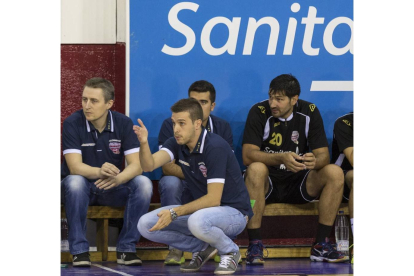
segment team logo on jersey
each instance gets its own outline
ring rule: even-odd
[[[179,163],[180,163],[186,166],[190,167],[190,164],[189,163],[179,159]]]
[[[258,106],[258,107],[261,111],[261,113],[265,114],[265,107],[263,106]]]
[[[95,143],[85,143],[81,145],[82,147],[87,146],[95,146]]]
[[[310,104],[312,105],[309,105],[311,111],[312,113],[315,109],[317,107],[313,104]]]
[[[114,154],[120,154],[121,143],[119,142],[110,142],[109,144],[109,148],[111,149]]]
[[[296,144],[298,144],[299,134],[299,132],[297,131],[293,131],[291,136],[291,140]]]
[[[276,127],[280,125],[280,122],[276,122],[275,124],[274,122],[274,127]]]
[[[342,120],[346,125],[351,126],[351,123],[347,120]]]
[[[199,165],[199,168],[202,173],[204,177],[207,177],[207,169],[205,165]]]

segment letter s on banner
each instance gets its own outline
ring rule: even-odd
[[[187,41],[185,45],[179,48],[172,48],[165,44],[164,45],[161,51],[166,54],[174,56],[178,56],[183,55],[191,51],[195,44],[196,40],[195,33],[190,27],[179,21],[177,16],[179,11],[186,9],[193,10],[191,11],[197,12],[199,5],[195,3],[189,2],[184,2],[176,4],[172,7],[168,15],[168,20],[172,28],[177,31],[181,33],[185,36]]]

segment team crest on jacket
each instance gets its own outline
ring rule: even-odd
[[[291,140],[296,144],[298,144],[299,134],[299,132],[297,131],[293,131],[291,136]]]
[[[316,104],[310,104],[309,106],[312,113],[314,111],[316,106],[314,105]]]
[[[202,173],[204,177],[207,177],[207,169],[205,165],[199,165],[199,168]]]
[[[119,142],[110,142],[109,144],[109,148],[111,149],[114,154],[120,154],[121,143]]]
[[[343,121],[346,125],[351,126],[351,123],[347,120],[343,120]]]
[[[261,113],[265,114],[265,107],[263,106],[258,106],[259,110],[260,108]]]

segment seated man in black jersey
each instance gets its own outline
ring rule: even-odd
[[[210,114],[215,108],[216,91],[213,85],[207,81],[203,80],[199,80],[191,84],[188,90],[188,97],[196,99],[200,104],[203,110],[203,116],[202,125],[208,132],[217,134],[227,141],[233,150],[233,138],[230,124],[226,121],[216,116]],[[160,195],[161,206],[185,204],[193,200],[185,181],[183,173],[177,161],[174,160],[162,166],[163,175],[158,184],[158,188]],[[171,137],[174,137],[173,128],[171,117],[165,119],[160,130],[158,138],[159,148],[163,147],[164,143]],[[170,251],[165,260],[165,264],[170,265],[179,265],[185,262],[183,252],[177,249],[170,247]]]
[[[332,152],[332,156],[331,163],[338,165],[342,168],[345,176],[345,183],[347,184],[344,188],[344,192],[343,197],[350,202],[348,202],[352,233],[353,231],[353,111],[347,114],[340,117],[335,121],[333,133]],[[351,263],[353,263],[353,255],[352,257]]]
[[[344,183],[344,177],[341,169],[337,166],[329,163],[329,156],[328,145],[321,116],[318,110],[314,104],[298,99],[300,92],[300,86],[298,80],[290,74],[282,74],[271,81],[268,94],[270,99],[255,104],[250,110],[246,122],[243,139],[242,155],[244,164],[248,167],[245,174],[245,181],[252,202],[254,215],[247,225],[250,244],[247,253],[246,264],[263,264],[263,247],[260,230],[262,217],[266,203],[288,203],[297,204],[311,202],[319,198],[319,222],[316,241],[312,247],[310,259],[314,261],[343,262],[349,260],[331,245],[328,238],[335,220],[337,211],[341,202]]]

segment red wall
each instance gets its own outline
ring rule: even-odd
[[[102,77],[111,81],[115,88],[115,102],[112,109],[125,114],[125,43],[119,43],[110,45],[61,45],[61,125],[64,119],[77,110],[81,109],[81,97],[83,86],[87,80],[93,77]]]

